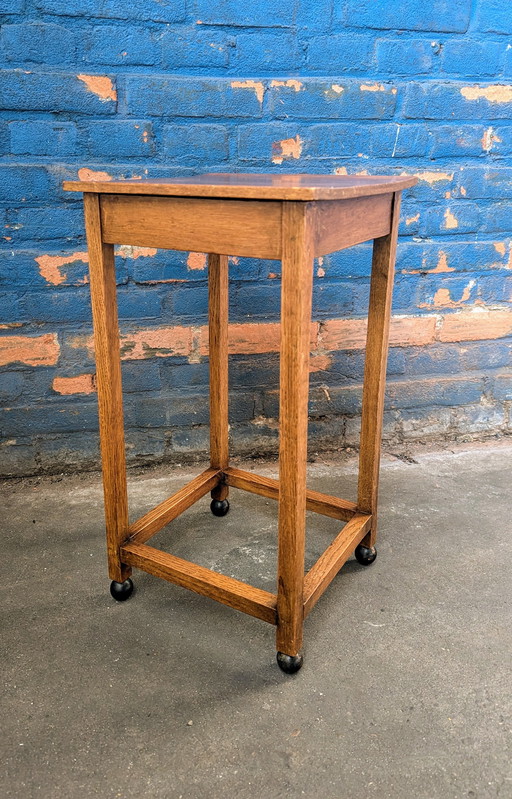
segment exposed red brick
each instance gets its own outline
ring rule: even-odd
[[[241,323],[229,325],[229,335],[228,348],[230,354],[255,354],[271,352],[278,352],[280,348],[280,323]],[[208,354],[208,327],[201,328],[199,354],[204,355]],[[310,348],[314,351],[317,347],[318,323],[312,322],[310,328]]]
[[[320,340],[322,348],[326,350],[355,349],[363,349],[366,344],[367,319],[334,319],[323,322],[320,333]],[[389,341],[391,346],[418,346],[427,344],[433,341],[437,320],[437,316],[425,316],[403,317],[391,317]]]
[[[55,377],[52,384],[52,387],[55,392],[62,395],[79,394],[90,394],[96,392],[95,379],[95,374],[82,374],[74,377]]]
[[[195,252],[190,252],[187,258],[187,268],[190,270],[202,270],[206,268],[207,262],[207,257],[205,253]]]
[[[193,348],[193,336],[195,329],[191,327],[179,326],[140,330],[120,337],[121,358],[131,360],[152,357],[189,356]]]
[[[0,337],[0,365],[6,365],[12,363],[18,362],[33,366],[47,366],[56,364],[59,356],[60,349],[56,333],[48,333],[40,336],[33,337],[25,336],[4,336]]]
[[[35,258],[37,264],[41,275],[46,281],[54,285],[58,285],[66,281],[67,273],[61,271],[62,267],[78,262],[88,263],[88,253],[85,251],[80,251],[64,256],[41,255]]]
[[[446,342],[469,341],[496,339],[512,335],[512,311],[507,309],[488,310],[481,308],[477,310],[460,312],[444,316],[442,325],[439,330],[438,335],[439,340]]]
[[[309,371],[312,372],[323,371],[329,369],[332,363],[332,357],[327,354],[314,354],[310,356],[309,367]]]

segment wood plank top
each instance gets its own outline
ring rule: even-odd
[[[115,194],[158,195],[194,197],[305,201],[345,199],[399,191],[414,185],[418,181],[414,175],[391,176],[355,176],[315,174],[208,173],[197,176],[135,180],[64,181],[63,190]]]

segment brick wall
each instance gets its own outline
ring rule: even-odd
[[[306,171],[328,173],[416,173],[420,183],[404,196],[389,364],[385,435],[391,442],[486,435],[511,430],[512,254],[512,12],[505,0],[434,0],[427,4],[397,0],[283,0],[279,3],[199,0],[0,0],[0,43],[4,66],[0,79],[0,222],[3,230],[0,257],[0,379],[2,444],[0,458],[3,473],[29,473],[97,464],[97,417],[85,246],[80,198],[61,192],[63,178],[193,175],[200,171]],[[119,246],[117,265],[129,461],[180,459],[205,451],[208,442],[205,255]],[[365,245],[318,260],[315,269],[310,435],[313,449],[357,443],[370,251]],[[231,257],[231,425],[235,451],[264,452],[275,449],[277,426],[279,263]]]

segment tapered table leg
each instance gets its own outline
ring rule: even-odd
[[[388,235],[375,239],[373,251],[363,391],[359,465],[358,496],[358,508],[360,512],[372,514],[372,528],[360,544],[368,548],[375,546],[377,531],[377,509],[381,443],[389,331],[400,206],[401,192],[394,193],[392,208],[391,230]]]
[[[307,203],[284,202],[283,206],[282,251],[280,399],[279,502],[278,543],[277,647],[279,665],[286,671],[298,670],[301,662],[297,657],[302,643],[305,533],[308,400],[311,303],[312,295],[313,253],[309,220],[310,209]]]
[[[131,568],[120,561],[120,546],[126,541],[128,526],[128,512],[120,355],[114,255],[113,245],[102,242],[99,195],[92,193],[84,193],[85,222],[89,257],[89,267],[94,336],[99,413],[100,438],[102,461],[109,576],[114,582],[121,583],[131,574]]]
[[[209,317],[209,361],[210,383],[210,463],[212,468],[225,469],[229,463],[228,422],[228,259],[226,255],[208,254]],[[224,515],[222,511],[227,508],[228,486],[221,483],[212,490],[212,510],[218,509],[218,515]]]

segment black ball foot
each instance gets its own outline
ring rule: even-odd
[[[216,516],[220,517],[224,516],[228,513],[230,505],[228,499],[221,500],[213,499],[210,505],[211,512]]]
[[[367,547],[360,544],[356,547],[354,554],[357,560],[361,565],[367,566],[373,563],[377,556],[377,551],[375,547]]]
[[[299,654],[293,656],[285,654],[281,652],[278,652],[276,657],[279,668],[284,672],[288,674],[293,674],[300,670],[303,664],[303,657]]]
[[[117,601],[124,601],[128,599],[131,595],[133,591],[134,586],[132,581],[129,577],[128,579],[121,583],[120,582],[112,581],[110,587],[110,592],[112,597]]]

